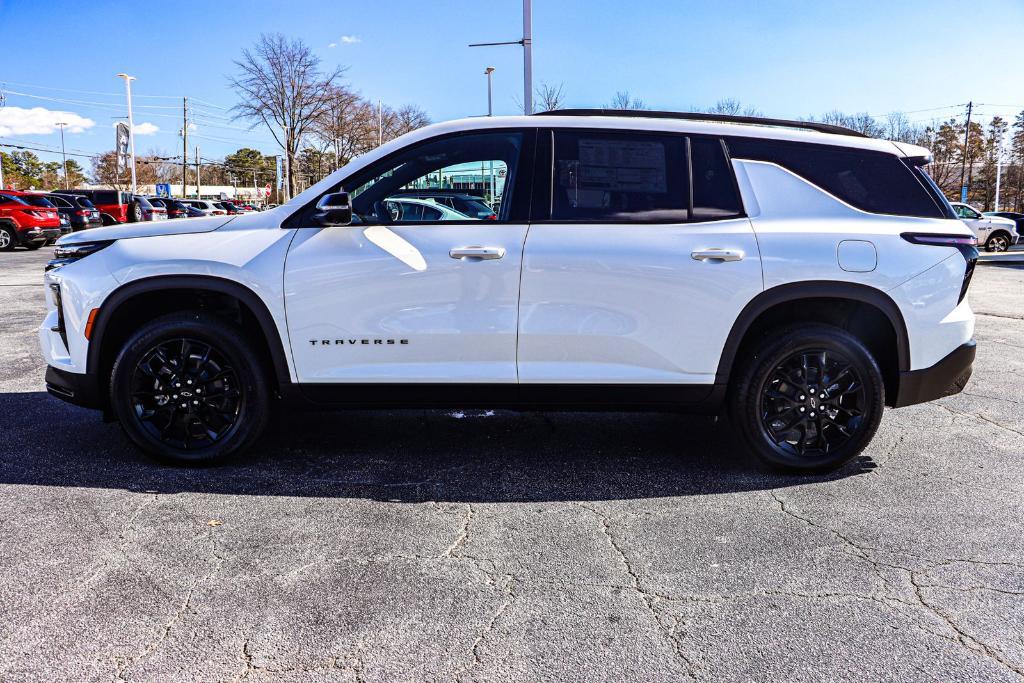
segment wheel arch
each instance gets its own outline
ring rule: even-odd
[[[763,292],[752,299],[738,315],[726,340],[716,373],[716,384],[727,385],[745,347],[757,339],[760,333],[784,321],[791,323],[801,321],[798,311],[794,313],[796,305],[806,303],[808,307],[806,321],[811,322],[827,322],[855,332],[878,326],[880,320],[888,320],[889,330],[874,330],[870,339],[865,341],[882,367],[886,382],[887,401],[894,400],[898,392],[899,374],[910,370],[910,356],[909,339],[904,318],[897,304],[885,293],[873,287],[856,283],[825,281],[807,281],[776,286]]]
[[[272,314],[262,298],[251,289],[237,282],[214,276],[196,275],[169,275],[148,277],[125,284],[113,291],[103,302],[94,320],[87,356],[87,373],[100,378],[104,377],[117,350],[109,347],[109,343],[116,343],[122,330],[118,329],[119,316],[131,312],[135,306],[150,300],[159,293],[169,299],[173,294],[198,296],[211,295],[232,299],[238,302],[244,322],[249,315],[261,335],[261,341],[278,391],[285,391],[290,384],[290,373],[284,344]],[[176,306],[171,302],[166,302],[156,315],[173,310],[189,310],[188,306]]]

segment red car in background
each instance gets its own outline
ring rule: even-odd
[[[57,209],[53,207],[35,206],[24,199],[26,193],[10,190],[1,190],[0,195],[0,251],[9,251],[19,245],[31,249],[36,249],[61,235],[61,222]]]

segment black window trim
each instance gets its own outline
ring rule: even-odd
[[[727,145],[721,136],[643,129],[595,127],[552,127],[547,130],[549,139],[547,168],[541,168],[540,158],[533,173],[538,174],[542,172],[548,175],[546,186],[547,194],[547,202],[540,202],[543,212],[540,216],[536,210],[531,211],[530,224],[572,225],[676,225],[703,224],[748,218],[742,195]],[[640,134],[679,137],[683,138],[687,156],[688,184],[688,200],[687,219],[683,221],[670,219],[660,220],[641,220],[631,219],[609,220],[588,220],[552,219],[555,176],[555,134],[563,132],[607,134]],[[722,146],[727,166],[739,204],[739,210],[735,215],[698,219],[693,219],[693,189],[692,156],[690,152],[690,142],[692,138],[718,140]]]
[[[489,226],[530,224],[530,211],[533,200],[533,184],[527,171],[533,171],[536,164],[536,137],[540,128],[508,126],[500,127],[462,130],[426,138],[402,147],[362,167],[336,183],[285,218],[281,224],[281,229],[304,228],[317,228],[308,218],[316,209],[317,202],[324,196],[342,189],[349,179],[381,164],[389,163],[395,158],[423,146],[450,138],[497,133],[522,133],[522,143],[513,185],[513,202],[510,206],[508,219],[485,220],[443,221],[418,223],[410,222],[406,225],[442,226],[477,225],[485,224]],[[379,223],[386,226],[401,226],[403,223]],[[502,205],[506,204],[502,195]],[[518,196],[521,191],[523,198]]]
[[[923,190],[940,215],[930,216],[921,216],[904,213],[886,213],[868,210],[852,204],[798,171],[774,160],[758,159],[740,155],[735,157],[739,160],[773,164],[791,173],[842,204],[854,210],[867,215],[934,220],[950,219],[945,209],[918,175],[910,166],[905,159],[897,154],[877,150],[807,142],[766,138],[756,138],[743,136],[743,140],[767,141],[773,143],[819,149],[859,153],[867,155],[889,156],[895,159],[904,167],[914,180]],[[727,137],[722,137],[725,148],[732,159]]]

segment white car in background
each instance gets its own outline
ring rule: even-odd
[[[213,201],[205,200],[181,200],[185,203],[203,212],[204,216],[227,215],[227,210],[217,206]]]
[[[1016,225],[1014,221],[996,216],[984,215],[967,204],[953,201],[951,205],[957,215],[971,230],[976,235],[979,245],[983,245],[986,250],[992,252],[1005,252],[1020,239],[1016,231]]]

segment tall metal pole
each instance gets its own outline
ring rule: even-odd
[[[997,145],[997,172],[995,194],[994,211],[999,212],[1000,200],[1001,174],[1002,150],[1002,145],[1003,143],[1002,136],[1001,133]]]
[[[183,125],[182,129],[183,143],[182,178],[182,197],[187,197],[187,151],[188,147],[187,140],[188,123],[187,114],[187,97],[183,97]]]
[[[136,161],[136,156],[134,140],[134,129],[131,96],[131,89],[130,82],[136,78],[123,73],[117,75],[125,80],[128,118],[131,164],[131,173],[132,193],[137,194]]]
[[[201,164],[200,149],[198,144],[195,149],[196,169],[196,198],[201,200]]]
[[[533,113],[532,59],[532,0],[523,0],[523,37],[522,42],[524,50],[524,114],[529,115]]]
[[[383,131],[383,117],[382,100],[378,98],[378,146],[382,145]]]
[[[492,75],[495,70],[494,66],[485,68],[485,74],[487,78],[488,106],[488,117],[493,116],[492,101]],[[492,208],[494,204],[495,186],[493,160],[489,160],[490,190],[490,201]]]
[[[5,189],[3,177],[3,168],[2,170],[3,162],[2,164],[3,159],[3,155],[4,154],[0,153],[0,190]]]
[[[60,156],[63,160],[63,168],[65,168],[65,189],[72,189],[68,184],[68,155],[63,147],[63,127],[67,126],[68,124],[62,121],[53,125],[57,126],[60,130]]]
[[[965,136],[963,160],[962,165],[961,188],[961,202],[966,204],[967,200],[968,190],[966,179],[967,167],[969,152],[969,141],[970,127],[973,103],[969,102],[967,106],[967,115],[965,131]]]

